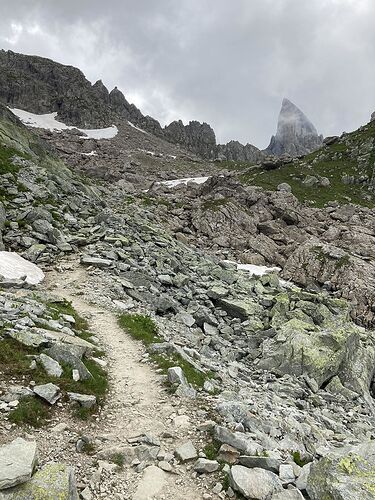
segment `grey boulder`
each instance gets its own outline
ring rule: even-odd
[[[35,441],[27,441],[21,438],[17,438],[9,444],[0,447],[0,490],[7,489],[28,481],[31,477],[37,462],[37,450]]]
[[[277,475],[269,471],[263,469],[257,468],[250,469],[240,465],[236,465],[231,468],[229,477],[232,488],[242,494],[246,499],[257,500],[269,500],[274,494],[283,490],[282,485]]]

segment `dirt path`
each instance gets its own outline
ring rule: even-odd
[[[184,418],[184,428],[173,426],[174,417],[185,414],[184,408],[171,398],[162,383],[162,376],[141,358],[146,354],[143,345],[129,336],[118,326],[116,315],[112,312],[89,303],[77,293],[77,284],[83,284],[87,278],[87,272],[84,268],[78,267],[64,274],[64,280],[58,274],[50,273],[48,280],[48,287],[51,292],[70,301],[79,314],[88,319],[90,329],[99,340],[98,344],[106,351],[110,381],[110,391],[95,431],[105,436],[107,445],[116,447],[129,446],[127,439],[145,433],[159,438],[166,431],[177,437],[166,442],[161,438],[161,446],[163,450],[170,452],[179,444],[191,438],[188,434],[194,431],[194,425]],[[124,482],[124,489],[119,489],[127,492],[126,496],[113,496],[113,498],[127,498],[137,500],[157,499],[172,500],[186,499],[199,500],[203,498],[202,493],[191,484],[190,474],[186,478],[186,470],[180,469],[181,474],[167,473],[156,467],[150,467],[142,473],[136,473],[133,468],[127,468],[126,471],[117,475],[117,480]]]

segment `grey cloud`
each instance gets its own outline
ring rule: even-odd
[[[324,136],[354,129],[367,121],[375,106],[373,84],[375,77],[375,34],[373,29],[375,18],[375,4],[370,0],[236,0],[142,0],[84,0],[76,1],[0,0],[0,44],[3,48],[50,57],[64,63],[80,67],[90,80],[102,79],[111,88],[116,85],[145,112],[164,123],[176,119],[206,121],[212,125],[220,141],[235,139],[265,147],[276,128],[276,122],[282,98],[287,96],[300,107]]]

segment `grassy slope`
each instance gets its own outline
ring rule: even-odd
[[[366,183],[346,184],[342,182],[342,176],[353,176],[358,179],[361,175],[371,179],[374,174],[375,152],[375,147],[370,148],[368,154],[370,164],[366,167],[359,166],[357,159],[359,155],[363,156],[366,142],[370,139],[375,140],[375,123],[373,122],[353,132],[342,137],[339,142],[325,147],[298,160],[274,170],[267,171],[257,167],[252,167],[248,164],[241,162],[228,164],[229,169],[238,171],[243,182],[250,185],[256,185],[268,190],[276,190],[279,183],[286,182],[292,187],[293,194],[302,202],[309,202],[318,207],[322,207],[330,201],[337,201],[342,204],[350,202],[370,207],[375,207],[375,199]],[[308,187],[301,182],[308,175],[327,177],[331,184],[327,187]]]

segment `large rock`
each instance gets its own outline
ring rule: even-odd
[[[223,299],[218,299],[218,305],[224,310],[231,316],[240,318],[240,319],[245,321],[251,316],[260,315],[263,311],[262,307],[251,299],[250,298],[241,300],[235,299]]]
[[[72,468],[60,463],[52,463],[46,465],[41,469],[35,473],[31,480],[17,487],[2,492],[2,496],[0,492],[0,500],[79,500],[74,473]]]
[[[286,98],[284,98],[278,120],[277,131],[276,135],[272,136],[270,144],[265,152],[280,156],[286,153],[292,156],[306,154],[320,147],[323,142],[323,136],[319,136],[315,127],[299,108]]]
[[[346,448],[332,452],[311,466],[310,473],[307,483],[307,492],[312,500],[321,500],[326,498],[336,500],[373,500],[375,497],[375,441],[370,441],[355,447]]]
[[[282,485],[277,475],[269,471],[263,469],[257,468],[250,469],[240,465],[236,465],[231,468],[229,476],[230,482],[233,489],[241,493],[246,499],[255,500],[269,500],[273,494],[282,491]]]
[[[61,377],[63,370],[59,363],[58,362],[47,355],[43,353],[39,355],[39,359],[43,367],[46,371],[48,375],[55,377]]]
[[[339,373],[341,367],[349,357],[359,346],[360,337],[358,327],[345,321],[338,316],[335,323],[326,322],[322,329],[296,318],[291,319],[280,327],[277,335],[264,341],[262,345],[262,356],[258,364],[259,368],[272,371],[278,374],[291,374],[299,376],[305,374],[314,379],[319,386]]]
[[[0,277],[7,280],[24,280],[26,284],[35,285],[41,283],[44,279],[44,273],[39,267],[23,258],[19,255],[13,252],[0,251]]]
[[[37,450],[35,441],[27,441],[21,438],[17,438],[9,444],[0,447],[0,490],[13,487],[29,480],[31,477],[37,462]]]

